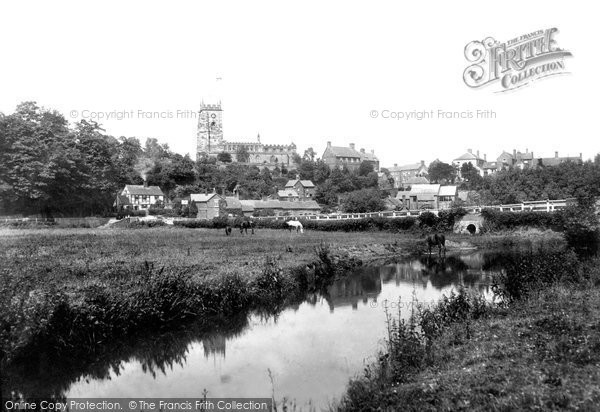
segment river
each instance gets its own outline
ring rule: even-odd
[[[211,329],[197,329],[192,325],[180,330],[162,334],[149,331],[144,338],[116,344],[110,355],[99,358],[97,362],[80,371],[76,360],[54,363],[52,370],[30,367],[28,371],[15,372],[9,376],[9,386],[17,386],[25,393],[43,396],[75,398],[86,397],[202,397],[205,390],[208,397],[271,397],[274,392],[277,402],[285,398],[302,407],[308,404],[323,408],[342,395],[350,378],[360,375],[366,366],[374,360],[386,337],[385,305],[397,316],[399,305],[403,316],[408,316],[412,301],[424,303],[436,302],[443,294],[448,294],[460,284],[490,296],[492,274],[502,268],[503,254],[474,251],[469,253],[450,255],[445,259],[423,257],[392,263],[362,267],[330,286],[326,293],[308,295],[302,304],[284,309],[277,317],[255,314],[239,319],[233,319]]]

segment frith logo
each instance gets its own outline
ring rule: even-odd
[[[486,38],[481,41],[473,41],[467,44],[464,51],[465,56],[470,64],[463,73],[464,82],[470,87],[477,88],[487,85],[497,83],[501,86],[499,92],[517,89],[537,80],[550,76],[566,73],[564,58],[573,55],[568,51],[558,48],[554,37],[558,30],[557,28],[544,29],[520,36],[503,43],[498,42],[491,37]]]

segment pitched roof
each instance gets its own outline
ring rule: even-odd
[[[190,200],[193,202],[201,202],[199,203],[207,202],[215,196],[219,196],[220,197],[217,193],[210,193],[208,194],[190,194]]]
[[[444,186],[441,186],[438,195],[441,196],[456,196],[457,194],[457,186],[453,185],[448,185]]]
[[[226,205],[226,209],[234,210],[241,209],[242,209],[242,205],[240,200],[238,198],[231,196],[227,196],[229,197],[225,197]]]
[[[348,147],[330,146],[329,148],[330,150],[335,156],[340,157],[354,157],[359,158],[361,157],[359,152],[355,150]]]
[[[582,158],[578,157],[551,157],[549,158],[541,158],[542,164],[545,166],[555,166],[561,163],[569,161],[576,162],[580,162]]]
[[[511,154],[505,151],[503,151],[498,157],[498,158],[503,157],[509,157],[510,159],[514,159],[514,156]]]
[[[427,193],[438,194],[441,185],[439,184],[416,184],[411,187],[410,193]]]
[[[525,152],[527,153],[518,152],[516,153],[518,161],[519,160],[533,160],[533,152]]]
[[[302,180],[294,179],[288,181],[285,186],[286,188],[289,187],[294,187],[299,181],[303,187],[315,187],[315,186],[312,181],[308,180]]]
[[[459,157],[452,160],[483,160],[473,153],[467,152],[465,153]]]
[[[417,163],[404,165],[391,167],[387,169],[391,172],[397,172],[406,171],[417,170],[421,168],[422,167],[426,167],[420,162]]]
[[[243,212],[252,212],[255,210],[254,205],[254,201],[252,200],[240,200],[241,206]]]
[[[160,188],[161,187],[155,186],[133,185],[126,185],[123,192],[127,191],[130,195],[145,195],[164,196],[164,194]]]

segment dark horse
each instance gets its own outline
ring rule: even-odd
[[[430,235],[428,236],[426,240],[428,248],[428,252],[430,256],[431,255],[432,247],[437,246],[438,248],[438,256],[442,256],[442,249],[443,251],[444,258],[446,254],[445,237],[443,234],[434,233],[436,234]]]
[[[252,236],[254,233],[254,222],[250,221],[242,221],[240,225],[240,232],[242,235],[245,231],[245,234],[248,234],[248,228],[249,230],[250,228]]]

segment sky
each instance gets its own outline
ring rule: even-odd
[[[0,29],[3,62],[0,66],[0,112],[10,114],[20,102],[33,100],[43,107],[59,110],[71,121],[96,120],[113,136],[156,137],[177,152],[194,154],[199,102],[218,98],[222,101],[225,139],[236,141],[254,141],[259,132],[263,143],[296,144],[300,155],[310,146],[321,156],[328,140],[341,147],[355,142],[357,148],[373,149],[383,166],[441,159],[448,162],[470,148],[495,159],[503,150],[532,150],[537,158],[561,154],[591,158],[599,151],[596,110],[600,84],[596,68],[600,67],[594,31],[598,7],[592,2],[570,3],[554,1],[452,2],[370,2],[184,1],[164,2],[144,1],[61,2],[3,1]],[[574,54],[564,61],[568,74],[548,77],[512,92],[496,93],[490,86],[472,90],[463,82],[463,72],[468,65],[463,52],[467,43],[489,37],[504,41],[551,26],[560,29],[555,38],[558,46]],[[438,118],[439,112],[494,111],[496,118]],[[391,119],[389,113],[434,110],[435,116],[429,119]],[[223,78],[215,98],[215,77]]]

